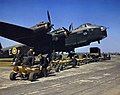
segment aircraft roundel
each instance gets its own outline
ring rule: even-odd
[[[17,54],[17,48],[13,47],[15,48],[12,48],[12,54],[15,54],[13,55]]]

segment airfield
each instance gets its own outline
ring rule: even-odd
[[[31,82],[27,80],[23,80],[19,79],[14,81],[9,80],[9,75],[13,67],[11,66],[5,67],[7,66],[1,66],[0,69],[0,95],[120,95],[120,56],[116,55],[112,55],[111,58],[112,56],[111,60],[108,60],[100,62],[95,62],[75,67],[77,68],[69,68],[59,72],[54,72],[50,73],[48,77],[46,77],[40,78],[33,82]]]

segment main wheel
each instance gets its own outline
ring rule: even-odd
[[[17,73],[11,72],[9,77],[11,81],[12,80],[16,80],[16,77]]]
[[[36,78],[36,73],[32,72],[29,74],[29,80],[31,81],[35,81],[37,77]]]

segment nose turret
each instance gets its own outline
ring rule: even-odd
[[[100,27],[101,31],[105,31],[107,28],[104,26],[102,26]]]
[[[103,38],[107,37],[107,28],[104,26],[102,26],[100,27]]]

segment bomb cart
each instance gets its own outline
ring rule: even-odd
[[[14,66],[11,72],[9,77],[11,81],[12,80],[16,80],[19,76],[21,79],[27,79],[31,81],[35,81],[36,79],[44,76],[44,68],[43,70],[42,66],[37,65],[33,66],[26,66],[23,65],[19,66]],[[48,73],[51,69],[50,66],[48,66],[47,69]]]
[[[23,79],[27,79],[31,81],[37,80],[35,79],[40,76],[41,73],[42,75],[42,72],[39,67],[34,67],[20,66],[14,66],[11,72],[9,77],[11,81],[12,80],[16,80],[18,76],[19,77]]]

